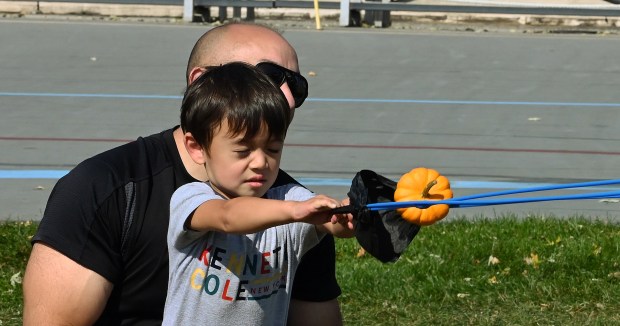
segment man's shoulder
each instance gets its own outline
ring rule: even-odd
[[[148,178],[159,171],[173,165],[173,154],[169,142],[174,140],[168,140],[167,137],[172,137],[172,130],[167,130],[160,133],[144,137],[140,137],[135,140],[108,150],[85,160],[80,163],[63,178],[65,182],[71,180],[81,182],[105,184],[122,184],[129,180],[138,181],[141,179]]]
[[[123,165],[136,163],[136,159],[152,159],[161,156],[167,158],[171,156],[169,143],[174,142],[171,130],[166,130],[159,133],[144,137],[139,137],[135,140],[103,152],[90,158],[89,160],[101,161],[108,162],[112,164],[123,164]]]

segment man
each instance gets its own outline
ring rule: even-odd
[[[33,247],[24,278],[24,325],[81,325],[98,324],[157,325],[161,323],[167,285],[168,261],[166,242],[170,198],[175,189],[189,182],[206,180],[204,167],[193,162],[184,147],[180,128],[174,128],[127,144],[98,155],[83,162],[58,182],[51,195],[38,231],[33,240]],[[211,30],[200,38],[191,53],[186,74],[188,85],[209,67],[233,61],[243,61],[254,65],[264,62],[271,63],[262,65],[275,69],[266,73],[276,77],[279,70],[281,88],[292,110],[301,105],[307,93],[300,89],[297,56],[290,44],[281,36],[269,28],[252,24],[229,24]],[[299,268],[294,284],[289,319],[291,325],[312,324],[327,324],[338,325],[342,323],[337,297],[341,292],[335,280],[335,263],[325,264],[326,256],[335,258],[333,239],[330,235],[308,254]],[[275,183],[292,181],[290,177],[282,171]]]

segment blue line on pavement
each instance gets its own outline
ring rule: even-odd
[[[371,98],[367,99],[343,98],[308,98],[307,102],[336,102],[359,103],[394,103],[440,105],[498,105],[521,106],[561,106],[584,107],[620,107],[620,103],[573,102],[553,102],[531,101],[480,101],[458,100],[427,100],[405,99],[391,99]],[[58,93],[0,92],[0,96],[31,97],[65,97],[98,98],[146,99],[172,99],[177,100],[183,97],[179,95],[158,95],[136,94],[116,94],[94,93]]]
[[[455,180],[450,182],[453,189],[517,189],[533,187],[543,187],[552,186],[556,184],[544,183],[510,182],[482,181]],[[69,170],[0,170],[0,179],[52,179],[56,180],[67,174]],[[351,184],[351,179],[335,178],[307,178],[301,177],[296,179],[302,184],[308,186],[340,186],[349,187]],[[599,187],[595,188],[581,188],[584,189],[613,190],[620,189],[617,187]]]
[[[67,174],[70,171],[64,170],[0,170],[0,179],[58,179]]]
[[[9,97],[9,96],[20,97],[67,97],[90,98],[117,98],[140,99],[182,99],[182,96],[176,95],[156,95],[134,94],[111,94],[89,93],[37,93],[15,92],[0,92],[0,96],[4,96]]]

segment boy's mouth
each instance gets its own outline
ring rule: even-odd
[[[263,185],[268,180],[262,176],[258,176],[250,178],[246,181],[250,186],[255,187],[259,187]]]

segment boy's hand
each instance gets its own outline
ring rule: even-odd
[[[296,202],[293,211],[293,220],[314,224],[323,224],[329,222],[331,217],[330,211],[335,208],[340,206],[339,202],[332,198],[322,195],[316,195],[318,196],[302,202]]]
[[[350,229],[348,230],[352,230],[354,229],[353,222],[353,215],[349,213],[347,214],[336,214],[332,215],[331,219],[331,223],[334,224],[341,224],[343,228]]]
[[[347,229],[352,230],[354,229],[353,224],[353,216],[350,212],[346,214],[336,214],[332,215],[331,219],[331,223],[334,224],[340,223],[343,227]],[[347,197],[341,201],[340,206],[346,206],[350,204],[350,199]]]
[[[315,225],[323,231],[339,237],[350,237],[354,236],[353,218],[353,214],[332,214],[333,209],[341,206],[341,203],[332,198],[322,195],[318,195],[310,200],[302,202],[295,202],[294,205],[293,216],[295,221],[310,223]],[[348,204],[348,201],[342,201]]]

